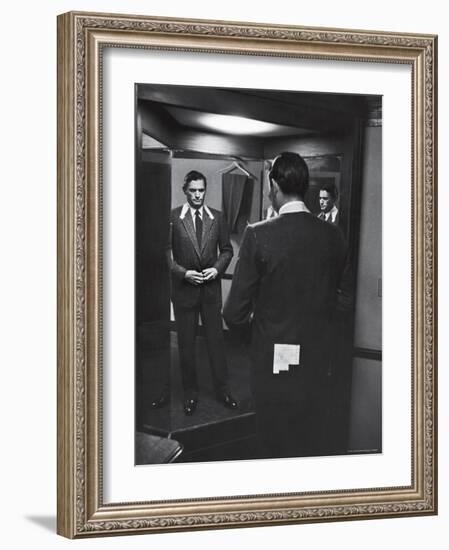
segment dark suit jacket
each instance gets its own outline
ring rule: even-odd
[[[317,218],[309,213],[300,212],[284,214],[247,227],[242,243],[230,293],[223,310],[224,318],[230,328],[244,327],[251,322],[251,344],[253,359],[253,386],[259,395],[265,394],[270,399],[284,399],[291,395],[294,400],[313,390],[313,386],[319,387],[328,365],[330,349],[332,319],[336,304],[337,291],[345,257],[345,248],[343,238],[338,228]],[[273,376],[273,351],[275,343],[301,345],[300,368],[292,367],[290,375],[278,374]],[[296,394],[291,391],[297,379]]]
[[[225,272],[233,256],[233,250],[229,237],[229,230],[221,212],[208,207],[214,219],[210,218],[206,210],[204,208],[203,221],[202,244],[200,251],[197,240],[193,221],[189,210],[181,219],[182,206],[173,210],[171,214],[170,235],[167,255],[172,277],[172,299],[175,306],[186,308],[195,307],[201,299],[208,303],[214,303],[221,304],[221,277]],[[201,271],[214,266],[218,272],[217,278],[200,286],[196,286],[189,283],[184,278],[187,270]]]

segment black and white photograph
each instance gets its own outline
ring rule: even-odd
[[[258,89],[187,86],[138,83],[135,89],[135,465],[382,453],[382,96]]]

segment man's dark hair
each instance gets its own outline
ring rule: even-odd
[[[195,170],[190,170],[186,175],[184,179],[183,190],[185,192],[188,187],[189,183],[192,181],[200,180],[204,181],[205,187],[207,187],[207,181],[205,176],[200,172]]]
[[[270,181],[274,180],[279,186],[284,195],[297,196],[303,199],[308,188],[309,182],[309,173],[307,165],[304,160],[299,154],[290,152],[283,152],[275,158],[271,169],[269,173],[269,177]]]
[[[332,182],[326,182],[319,186],[319,191],[325,191],[331,196],[334,201],[336,201],[338,197],[338,190],[336,185]]]

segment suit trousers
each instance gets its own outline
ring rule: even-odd
[[[196,339],[198,328],[199,314],[201,316],[212,375],[216,392],[227,391],[228,371],[226,362],[221,310],[219,303],[205,303],[201,300],[196,308],[182,308],[174,306],[178,338],[179,359],[180,363],[184,393],[186,398],[196,398],[198,394],[198,383],[196,367]]]

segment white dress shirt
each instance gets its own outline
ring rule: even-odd
[[[188,203],[185,203],[182,208],[181,211],[180,215],[180,219],[184,219],[190,209],[190,212],[193,220],[194,226],[195,224],[195,213],[197,209],[192,208]],[[203,205],[199,210],[201,219],[203,220],[203,216],[205,212],[211,220],[215,219],[213,214],[207,205]]]
[[[338,210],[336,206],[332,206],[334,207],[326,214],[326,221],[330,222],[331,223],[335,223],[335,220],[338,213]]]

